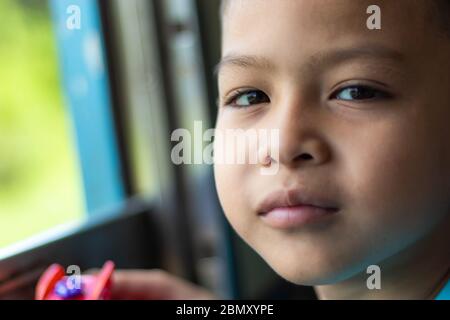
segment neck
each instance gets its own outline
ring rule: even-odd
[[[450,217],[443,223],[441,223],[431,235],[419,241],[405,250],[387,259],[379,264],[381,271],[381,289],[368,290],[366,281],[369,276],[365,271],[344,281],[330,285],[316,286],[315,290],[320,300],[332,299],[335,300],[358,299],[433,299],[445,282],[449,280],[450,252],[448,245],[450,242]]]

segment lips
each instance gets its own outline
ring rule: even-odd
[[[269,194],[258,206],[257,212],[264,222],[273,227],[283,229],[297,227],[320,221],[330,216],[339,211],[337,204],[323,195],[315,194],[297,189],[292,189],[288,190],[280,190]]]

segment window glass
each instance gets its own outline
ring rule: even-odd
[[[84,206],[80,172],[70,118],[65,107],[58,67],[57,47],[48,2],[43,0],[1,0],[0,40],[0,248],[26,238],[55,226],[82,218],[84,214]]]

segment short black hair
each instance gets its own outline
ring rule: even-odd
[[[437,20],[438,25],[445,34],[450,38],[450,0],[422,0],[432,4],[432,8],[431,10],[432,16],[432,20]],[[228,5],[231,0],[221,0],[220,15],[222,19],[225,14]]]

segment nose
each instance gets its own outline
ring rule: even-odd
[[[274,110],[276,127],[279,131],[279,140],[276,152],[272,152],[272,158],[281,165],[291,168],[296,168],[302,166],[316,166],[321,165],[329,161],[331,157],[331,151],[324,134],[325,124],[319,108],[314,106],[309,106],[299,102],[289,101],[282,106],[279,106]]]

